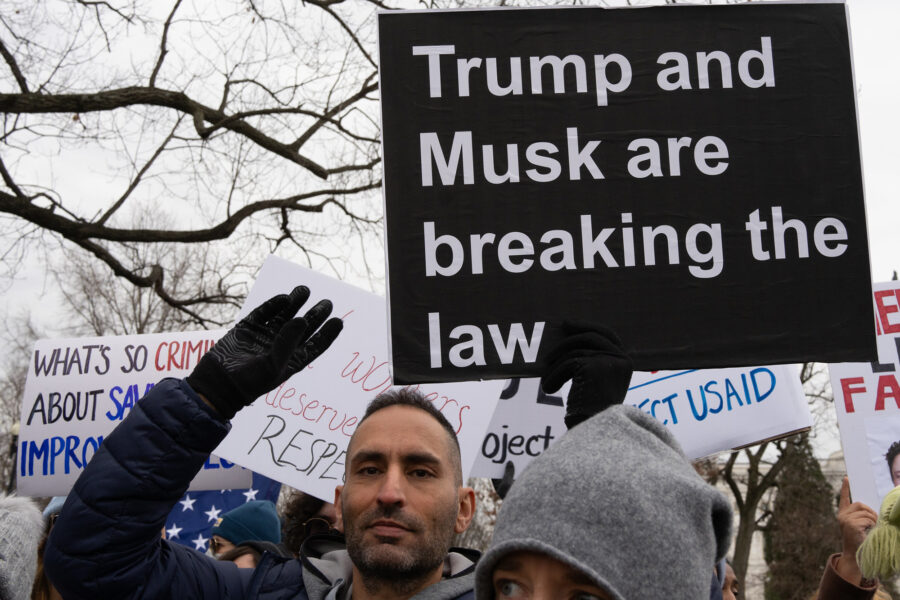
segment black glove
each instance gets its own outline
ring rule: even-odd
[[[309,297],[310,291],[306,286],[297,286],[291,293],[274,296],[258,307],[223,336],[201,359],[186,380],[193,390],[205,397],[224,418],[230,419],[243,407],[274,388],[310,363],[327,349],[343,328],[343,322],[337,318],[326,320],[332,309],[330,300],[322,300],[314,306],[301,318],[293,318]]]
[[[567,335],[547,356],[548,367],[541,381],[541,388],[548,394],[556,391],[567,381],[571,379],[572,383],[566,406],[565,424],[569,429],[611,405],[623,402],[630,382],[633,365],[621,342],[614,332],[606,327],[582,323],[565,322],[562,329]]]

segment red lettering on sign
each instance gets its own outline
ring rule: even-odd
[[[893,323],[890,316],[893,313],[900,313],[900,289],[882,290],[874,293],[875,302],[880,324],[881,333],[886,334],[900,333],[900,317]],[[889,298],[894,298],[894,303],[887,304]]]
[[[368,367],[364,366],[365,360],[360,357],[360,353],[354,352],[350,361],[344,368],[341,373],[341,378],[349,378],[352,383],[359,384],[362,389],[367,392],[372,392],[377,390],[375,396],[379,395],[391,387],[391,379],[386,360],[376,364],[376,357],[372,356]],[[383,373],[378,374],[379,370]],[[374,375],[374,379],[370,380]]]
[[[864,383],[864,378],[860,377],[856,377],[852,378],[844,378],[840,380],[845,406],[846,413],[852,413],[855,411],[852,397],[854,393],[864,393],[866,390]]]
[[[894,375],[890,374],[884,374],[879,377],[877,394],[876,396],[875,411],[885,410],[885,398],[892,398],[900,410],[900,385]]]
[[[198,362],[214,343],[214,340],[199,340],[195,342],[190,341],[178,342],[180,341],[160,342],[156,350],[154,364],[157,371],[187,370]]]
[[[168,343],[167,342],[163,342],[158,345],[155,356],[155,368],[159,371],[166,370],[166,365],[165,361],[160,362],[160,355],[164,347],[167,347]]]

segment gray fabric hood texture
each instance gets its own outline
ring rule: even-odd
[[[30,598],[37,565],[37,549],[44,532],[44,525],[41,511],[30,498],[11,496],[0,496],[0,600],[26,600]]]
[[[699,477],[670,433],[659,422],[632,406],[615,405],[573,428],[554,445],[529,465],[513,485],[500,510],[491,544],[476,569],[476,599],[493,600],[492,572],[504,556],[521,550],[546,554],[586,574],[615,600],[642,600],[650,597],[671,600],[703,600],[709,597],[710,582],[716,562],[727,553],[731,532],[732,511],[726,497]]]

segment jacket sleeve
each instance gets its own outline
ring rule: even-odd
[[[856,585],[847,581],[839,575],[835,568],[839,554],[834,554],[829,557],[820,584],[816,600],[872,600],[877,588],[876,584]]]
[[[212,451],[228,432],[230,425],[208,407],[183,380],[167,379],[154,386],[105,440],[76,482],[49,537],[44,556],[45,571],[56,588],[67,599],[169,598],[190,599],[196,598],[243,599],[252,570],[237,568],[233,563],[216,561],[191,549],[161,540],[161,532],[168,514]]]

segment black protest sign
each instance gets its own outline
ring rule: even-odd
[[[392,356],[396,382],[475,379],[540,374],[546,353],[562,338],[563,321],[601,322],[617,331],[641,370],[735,366],[806,361],[845,361],[874,359],[873,313],[854,92],[845,7],[841,4],[764,4],[616,9],[585,8],[387,13],[379,14],[385,193]]]

